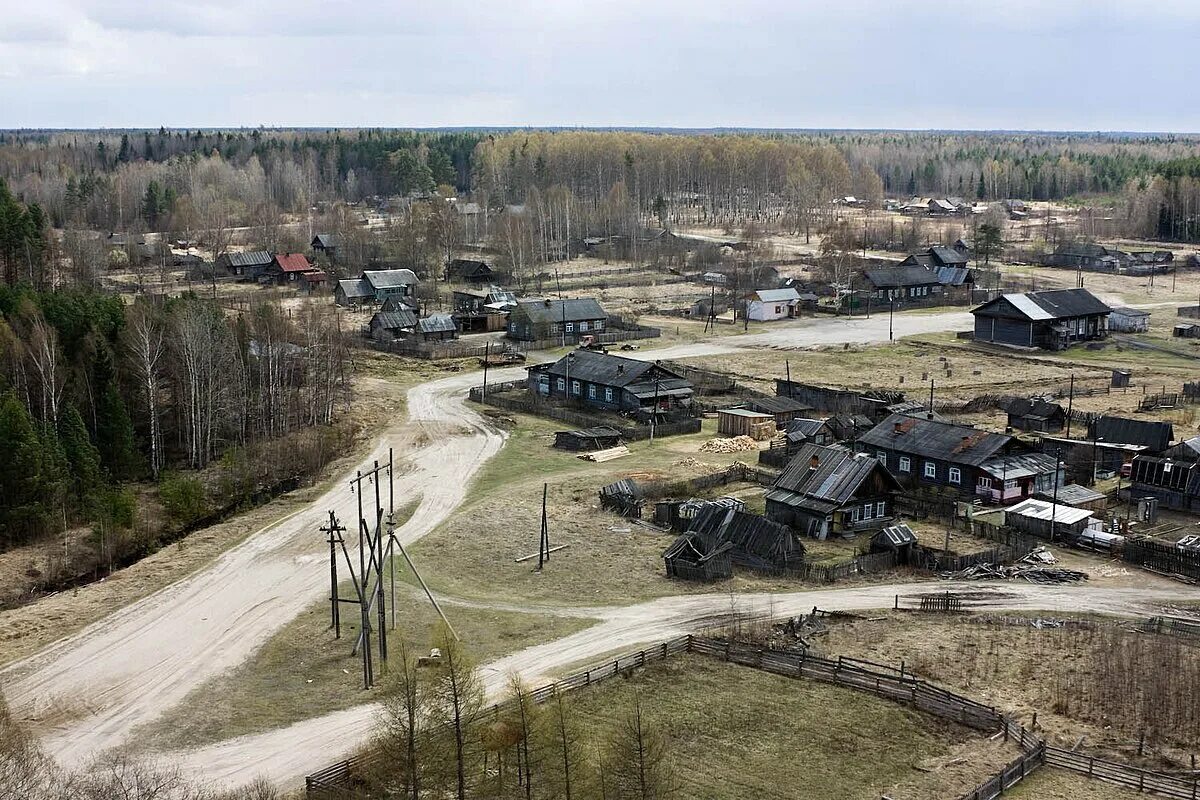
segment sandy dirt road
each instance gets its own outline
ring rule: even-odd
[[[75,764],[95,751],[118,745],[129,731],[171,707],[202,682],[239,664],[276,631],[316,599],[327,594],[327,552],[317,529],[327,518],[328,509],[335,509],[344,524],[355,524],[357,500],[341,479],[312,505],[259,531],[215,561],[211,566],[114,614],[30,658],[10,665],[0,675],[8,700],[21,718],[31,722],[52,754],[67,764]],[[501,448],[505,436],[464,405],[463,393],[476,377],[468,374],[412,388],[408,396],[409,422],[392,425],[365,461],[386,460],[389,445],[404,462],[397,470],[396,502],[420,496],[419,507],[397,534],[407,544],[434,529],[460,503],[473,472]]]
[[[996,609],[1141,614],[1158,614],[1163,602],[1200,598],[1200,588],[1180,584],[1177,589],[1105,588],[1082,586],[1041,586],[1029,584],[922,584],[882,585],[767,595],[742,595],[714,594],[664,598],[628,607],[574,609],[603,620],[600,624],[555,641],[529,648],[483,666],[485,685],[492,698],[502,695],[510,675],[519,674],[535,687],[550,682],[553,674],[569,667],[577,668],[619,650],[632,649],[703,628],[733,614],[752,616],[794,615],[809,612],[814,605],[829,610],[856,610],[891,607],[895,595],[908,596],[930,591],[966,591],[989,596],[980,605]],[[242,737],[193,751],[163,754],[164,759],[221,785],[237,785],[263,775],[288,786],[297,783],[305,773],[350,754],[368,735],[378,708],[372,703],[304,721],[267,733]]]
[[[18,716],[32,723],[52,754],[67,764],[78,764],[92,753],[122,744],[131,730],[156,718],[203,682],[241,663],[276,631],[325,593],[325,549],[318,528],[332,507],[344,523],[355,520],[356,499],[342,480],[310,506],[257,532],[204,569],[1,671],[0,682]],[[408,394],[409,421],[398,421],[382,435],[366,462],[385,458],[389,446],[403,463],[394,488],[399,501],[420,497],[419,507],[398,533],[406,544],[436,528],[461,503],[473,473],[503,445],[504,436],[465,403],[465,390],[480,378],[471,372],[414,387]],[[296,725],[265,735],[235,740],[179,758],[201,773],[226,782],[263,772],[277,778],[294,779],[330,754],[324,733],[358,730],[371,711],[363,708]],[[606,651],[680,632],[719,610],[717,600],[671,598],[631,609],[607,610],[604,625],[494,665],[494,675],[539,664],[544,671]],[[644,359],[693,357],[727,352],[739,348],[802,348],[851,343],[887,342],[890,333],[887,315],[869,318],[822,318],[783,323],[769,331],[629,354]],[[969,327],[969,313],[902,315],[894,320],[895,337]],[[493,370],[491,379],[501,381],[522,377],[523,368]],[[797,608],[816,603],[807,592]]]

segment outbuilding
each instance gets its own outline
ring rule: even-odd
[[[1149,330],[1150,312],[1123,306],[1113,307],[1109,319],[1109,330],[1120,332],[1145,332]]]
[[[775,418],[771,415],[739,408],[718,410],[718,434],[727,437],[748,436],[758,441],[772,438],[776,432]]]
[[[782,289],[759,290],[752,293],[748,299],[746,307],[746,317],[752,321],[769,321],[796,317],[800,299],[800,293],[795,288],[784,288]]]
[[[1005,509],[1005,526],[1042,538],[1056,541],[1062,539],[1074,539],[1087,529],[1094,516],[1092,511],[1031,498]]]

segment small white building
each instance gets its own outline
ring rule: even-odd
[[[1109,317],[1109,331],[1130,332],[1147,332],[1149,327],[1150,312],[1126,307],[1113,307]]]
[[[800,300],[799,292],[794,288],[761,290],[752,293],[748,299],[746,311],[747,319],[755,321],[768,321],[795,317]]]

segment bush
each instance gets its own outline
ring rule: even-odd
[[[200,480],[195,477],[176,473],[164,473],[159,482],[159,498],[171,519],[181,525],[186,525],[202,517],[209,510],[204,487]]]

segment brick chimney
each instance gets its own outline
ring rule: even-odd
[[[810,457],[810,470],[816,470],[820,464],[818,455],[815,454]]]
[[[894,423],[893,430],[893,435],[899,435],[903,433],[902,423],[898,421]]]

